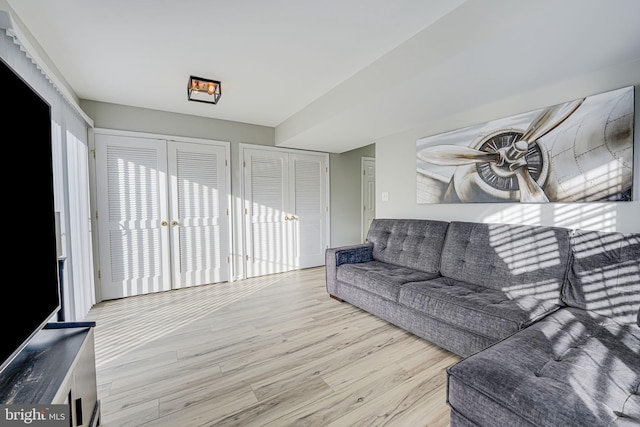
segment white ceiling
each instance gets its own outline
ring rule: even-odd
[[[640,1],[634,0],[263,0],[109,0],[7,0],[31,34],[35,37],[79,98],[275,127],[277,145],[331,152],[342,152],[371,143],[378,139],[419,125],[424,122],[588,74],[618,64],[640,59]],[[217,105],[186,101],[186,84],[190,74],[222,81],[222,97]]]

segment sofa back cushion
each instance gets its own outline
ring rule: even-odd
[[[569,258],[570,230],[558,227],[460,222],[452,222],[449,227],[443,251],[441,266],[441,274],[447,277],[502,291],[511,299],[530,295],[555,304],[561,305],[560,294],[562,285],[565,279]]]
[[[640,307],[640,233],[624,233],[576,230],[571,239],[572,257],[568,274],[568,278],[562,293],[563,301],[570,306],[592,311],[611,318],[621,323],[633,323],[638,321],[638,311]]]
[[[373,243],[373,256],[375,260],[406,267],[429,273],[439,273],[441,253],[445,238],[448,222],[431,220],[407,219],[374,219],[370,227],[367,237],[368,242]]]

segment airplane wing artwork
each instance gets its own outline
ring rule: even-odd
[[[539,110],[421,139],[416,142],[417,154],[417,203],[515,202],[526,203],[607,201],[630,201],[633,176],[633,129],[634,109],[633,86],[614,91],[578,99]]]

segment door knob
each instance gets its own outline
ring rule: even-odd
[[[176,221],[172,221],[172,226],[177,226],[178,224],[178,222]]]
[[[168,225],[167,221],[162,221],[161,224],[163,226],[167,226]]]
[[[289,221],[290,219],[290,217],[289,216],[285,216],[284,220],[285,218],[285,221]]]

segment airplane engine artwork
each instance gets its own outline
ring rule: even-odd
[[[627,87],[530,112],[420,139],[416,142],[417,154],[417,203],[512,202],[533,203],[556,202],[631,201],[633,176],[633,155],[634,87]]]

